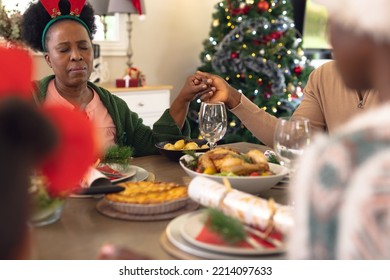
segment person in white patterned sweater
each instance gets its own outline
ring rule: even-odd
[[[322,136],[317,137],[300,162],[291,186],[293,200],[295,207],[295,226],[290,235],[290,257],[294,259],[390,259],[390,78],[390,1],[384,0],[365,1],[361,0],[317,0],[328,8],[330,17],[329,24],[330,39],[334,52],[338,69],[345,83],[352,89],[363,90],[374,87],[381,105],[354,118],[330,137]]]

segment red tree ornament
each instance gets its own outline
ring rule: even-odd
[[[234,8],[232,3],[229,0],[228,3],[228,7],[230,11],[231,14],[235,16],[240,15],[245,15],[249,13],[251,6],[247,5],[243,3],[241,3],[239,7],[235,8]]]
[[[270,6],[269,3],[266,1],[260,1],[257,6],[258,7],[258,11],[263,12],[269,11],[268,10]]]
[[[232,52],[231,54],[231,58],[234,59],[238,58],[239,56],[240,55],[236,52]]]
[[[270,38],[277,40],[281,38],[283,34],[283,32],[278,31],[274,31],[276,32],[271,32],[273,33],[269,34]]]
[[[250,10],[250,6],[246,5],[243,9],[242,7],[242,14],[247,15],[248,14]]]
[[[301,66],[296,66],[293,68],[293,72],[298,75],[300,75],[301,74],[303,70]]]

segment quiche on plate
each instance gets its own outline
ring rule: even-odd
[[[186,186],[185,186],[174,183],[160,182],[152,182],[142,181],[138,182],[126,182],[118,184],[126,189],[118,193],[107,194],[105,198],[115,210],[125,213],[134,214],[141,214],[146,215],[155,214],[159,214],[173,211],[185,206],[189,200]]]

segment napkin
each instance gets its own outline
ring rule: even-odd
[[[111,185],[111,182],[109,178],[95,168],[91,167],[90,167],[84,178],[80,184],[81,188],[88,188],[92,186],[109,185]]]
[[[235,218],[239,220],[243,223],[260,229],[265,229],[269,225],[270,219],[272,219],[276,230],[283,234],[288,232],[293,225],[292,209],[290,206],[286,206],[275,203],[272,209],[268,200],[246,193],[234,189],[230,189],[224,185],[210,179],[199,176],[197,176],[189,183],[188,191],[190,198],[195,201],[206,207],[217,208],[227,215]]]
[[[243,241],[232,244],[225,241],[221,236],[221,235],[211,230],[206,223],[195,239],[198,241],[209,244],[223,246],[228,246],[240,248],[254,248],[251,244],[246,241]],[[274,245],[259,237],[247,232],[247,235],[254,239],[257,243],[265,248],[273,249],[276,248]],[[281,241],[283,238],[282,234],[274,231],[268,236],[271,238]]]
[[[108,165],[101,165],[96,168],[96,169],[104,175],[109,179],[112,180],[120,178],[124,176],[125,175],[116,170],[112,168]]]

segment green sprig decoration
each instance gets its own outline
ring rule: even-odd
[[[241,222],[234,218],[227,216],[223,213],[217,209],[209,208],[208,212],[210,220],[209,226],[211,230],[217,233],[227,242],[231,244],[236,244],[234,243],[240,242],[246,239],[246,233],[244,227]]]
[[[270,163],[272,163],[280,165],[280,163],[276,156],[277,155],[272,154],[271,153],[268,157],[267,161]]]
[[[184,151],[184,154],[191,156],[193,159],[189,161],[187,161],[183,159],[181,161],[186,167],[192,170],[196,170],[197,166],[198,159],[200,155],[198,155],[196,154],[196,150],[188,150]]]
[[[102,160],[102,163],[115,163],[123,165],[129,164],[132,156],[133,152],[132,148],[128,146],[121,146],[116,145],[109,147]]]

